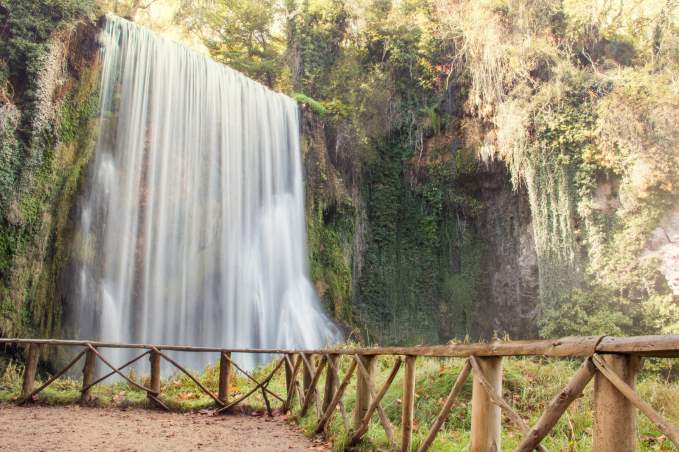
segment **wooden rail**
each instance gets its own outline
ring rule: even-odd
[[[573,400],[579,397],[590,381],[594,379],[594,448],[598,451],[634,451],[636,446],[636,408],[648,417],[679,450],[679,427],[666,420],[649,404],[639,397],[634,388],[642,357],[679,358],[679,335],[661,336],[613,337],[604,336],[570,337],[553,340],[501,342],[410,347],[339,348],[316,350],[304,350],[198,347],[169,345],[129,344],[73,340],[0,338],[0,343],[26,346],[26,362],[20,404],[31,402],[45,388],[69,370],[85,355],[81,403],[89,403],[91,388],[112,375],[118,375],[135,387],[146,392],[152,404],[168,410],[161,398],[160,360],[165,360],[189,377],[198,388],[215,401],[216,413],[226,412],[260,391],[268,412],[272,416],[272,401],[280,402],[282,411],[295,411],[294,402],[297,397],[296,416],[315,415],[317,433],[323,433],[339,410],[347,435],[349,447],[359,443],[367,431],[372,418],[377,415],[392,450],[412,451],[414,418],[416,367],[418,357],[466,358],[465,363],[424,440],[416,445],[419,452],[428,450],[451,411],[469,375],[473,376],[472,401],[471,452],[501,451],[501,410],[523,435],[517,451],[546,450],[540,443],[550,432]],[[502,396],[502,356],[584,357],[584,361],[563,390],[554,397],[532,428]],[[220,372],[216,394],[164,351],[219,352]],[[34,385],[41,347],[61,346],[82,348],[68,364],[35,390]],[[232,353],[268,354],[276,357],[273,369],[264,379],[258,380],[232,360]],[[385,414],[381,401],[400,372],[402,372],[401,427],[396,429]],[[148,388],[132,380],[121,371],[146,356],[150,357],[150,377]],[[144,350],[140,355],[117,368],[98,351],[105,348],[123,348]],[[230,401],[228,391],[234,368],[254,384],[254,388]],[[395,364],[382,386],[376,386],[376,355],[395,356]],[[351,426],[342,400],[353,377],[356,381],[356,402]],[[285,372],[286,394],[281,396],[269,389],[270,382],[281,369]],[[94,371],[98,359],[112,371],[95,381]]]

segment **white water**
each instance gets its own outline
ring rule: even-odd
[[[309,279],[305,230],[303,181],[297,104],[230,69],[122,19],[109,17],[102,35],[101,130],[81,210],[79,267],[75,283],[79,337],[114,341],[230,347],[267,347],[314,348],[337,339],[336,329],[323,313]],[[205,360],[190,362],[195,367],[204,364]]]

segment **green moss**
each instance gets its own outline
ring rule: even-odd
[[[476,185],[463,183],[475,175],[477,168],[474,157],[462,150],[453,156],[444,148],[432,151],[431,160],[424,168],[416,168],[412,149],[396,141],[376,144],[379,157],[368,168],[367,197],[368,228],[364,268],[359,284],[360,292],[356,315],[365,326],[371,340],[381,343],[438,343],[469,334],[481,276],[480,262],[483,248],[471,225],[479,207],[474,190]],[[420,181],[414,186],[405,176],[412,171],[421,171]]]
[[[85,168],[94,149],[98,100],[98,66],[91,63],[83,69],[78,78],[72,80],[61,110],[56,116],[60,121],[39,132],[28,144],[20,142],[19,146],[30,150],[30,154],[39,156],[40,165],[31,176],[31,188],[18,192],[14,186],[11,192],[12,205],[4,220],[0,224],[0,268],[2,272],[0,331],[6,334],[52,335],[60,333],[61,306],[58,297],[57,280],[69,253],[69,239],[67,235],[69,214]]]
[[[298,102],[305,105],[309,106],[313,112],[321,116],[321,117],[325,115],[328,111],[326,107],[320,102],[302,93],[293,93],[292,98]]]
[[[311,277],[316,283],[316,288],[326,308],[330,310],[335,318],[348,325],[352,323],[351,312],[352,278],[351,263],[348,258],[352,254],[347,248],[351,246],[354,232],[352,209],[350,206],[342,206],[343,211],[338,211],[335,205],[331,208],[319,203],[307,210],[307,225],[310,254]]]

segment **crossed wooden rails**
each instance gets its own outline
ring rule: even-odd
[[[416,361],[420,357],[465,358],[465,363],[424,440],[418,445],[417,452],[428,450],[448,416],[469,375],[473,374],[472,399],[471,451],[500,451],[501,411],[524,435],[516,451],[546,450],[541,444],[571,403],[580,396],[589,382],[594,378],[594,449],[598,451],[633,451],[636,447],[636,409],[645,414],[679,450],[679,427],[666,420],[634,391],[635,381],[643,357],[679,358],[679,335],[615,337],[606,336],[570,337],[554,340],[501,342],[410,347],[325,349],[319,350],[238,349],[138,344],[125,344],[84,341],[37,339],[0,339],[0,344],[28,345],[21,403],[28,401],[74,366],[84,354],[85,358],[81,401],[88,402],[92,386],[115,374],[146,393],[151,401],[165,409],[169,409],[160,399],[160,360],[165,359],[195,382],[198,387],[215,401],[218,413],[224,412],[244,401],[257,391],[261,391],[268,413],[273,414],[268,395],[280,401],[283,412],[291,410],[297,396],[300,418],[314,406],[317,418],[316,433],[324,433],[338,410],[349,439],[346,447],[356,445],[368,430],[369,424],[376,411],[392,450],[411,451],[414,413]],[[504,356],[585,357],[584,361],[565,387],[550,402],[533,428],[502,398],[502,360]],[[194,376],[163,351],[216,352],[220,353],[220,373],[218,394],[214,394]],[[83,346],[82,350],[63,368],[37,389],[33,389],[39,354],[38,347],[43,345],[64,346]],[[404,363],[400,443],[396,438],[395,429],[384,412],[381,402]],[[260,382],[231,359],[232,353],[262,353],[279,356],[272,370]],[[121,348],[144,349],[144,353],[117,368],[98,352],[102,348]],[[130,379],[121,371],[149,354],[151,375],[149,388]],[[228,389],[233,366],[256,384],[253,389],[229,402]],[[396,357],[393,367],[379,391],[375,383],[376,356],[389,355]],[[357,393],[352,426],[342,399],[353,375],[357,376]],[[286,393],[284,398],[267,387],[281,367],[286,371]],[[97,358],[112,370],[95,381],[94,373]],[[342,377],[339,363],[342,356],[351,359]],[[316,389],[325,370],[324,398]]]

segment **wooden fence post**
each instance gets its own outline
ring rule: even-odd
[[[37,370],[39,355],[39,349],[37,344],[29,344],[26,353],[25,369],[24,370],[22,392],[21,397],[24,399],[33,392],[35,378]]]
[[[85,404],[91,401],[91,388],[89,387],[94,380],[95,369],[96,365],[96,355],[92,349],[88,349],[85,356],[85,363],[83,369],[83,385],[82,387],[80,403]]]
[[[284,367],[285,371],[286,391],[291,388],[291,382],[292,382],[294,367],[293,369],[294,358],[294,354],[287,354],[287,359],[285,361]],[[286,393],[286,399],[289,399],[290,395]],[[293,393],[295,388],[292,388]]]
[[[405,361],[405,368],[403,392],[402,403],[402,437],[401,452],[410,452],[411,448],[414,413],[415,385],[415,376],[416,356],[406,356]]]
[[[594,388],[594,430],[593,447],[598,452],[630,452],[636,450],[636,409],[630,401],[604,376],[598,372],[595,377]],[[601,354],[600,356],[603,360],[625,383],[634,388],[637,373],[640,367],[640,357],[629,355]]]
[[[302,353],[303,357],[306,358],[303,362],[303,394],[307,394],[312,382],[312,373],[313,369],[310,369],[309,365],[314,366],[314,356],[306,353]],[[314,390],[313,392],[309,393],[309,403],[314,402],[316,395]],[[300,403],[306,403],[306,400],[300,400]]]
[[[472,407],[471,443],[470,452],[497,452],[501,451],[501,408],[494,404],[481,383],[476,372],[473,372]],[[502,394],[502,363],[500,357],[476,358],[486,379],[493,387],[498,394]]]
[[[359,428],[365,415],[369,408],[372,398],[371,392],[368,383],[360,371],[357,375],[356,390],[357,389],[353,425],[355,431]],[[374,379],[377,361],[374,355],[359,356],[359,357],[371,379]]]
[[[228,403],[228,392],[230,384],[231,374],[231,352],[221,352],[220,357],[220,371],[219,378],[218,395],[218,399],[225,403]]]
[[[340,382],[336,380],[333,368],[337,366],[339,356],[336,354],[330,354],[327,359],[330,361],[327,364],[326,379],[325,384],[323,401],[322,406],[322,411],[325,412],[330,404],[331,401]]]
[[[160,378],[161,374],[160,367],[161,355],[155,350],[151,350],[149,357],[150,361],[151,371],[149,389],[154,393],[153,395],[157,396],[160,392]],[[151,394],[148,394],[148,397],[152,400]]]

